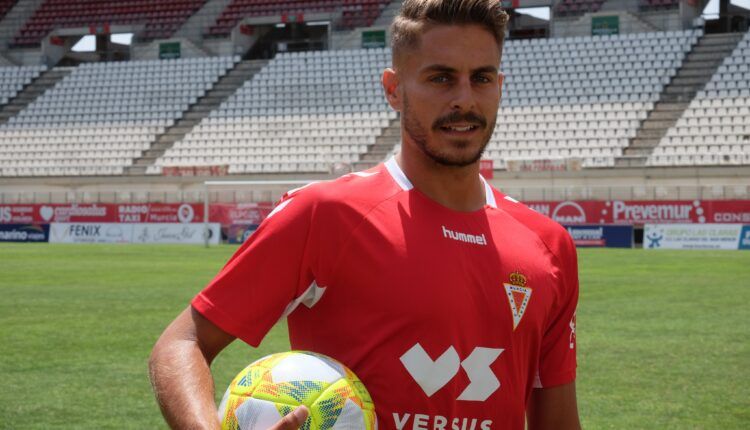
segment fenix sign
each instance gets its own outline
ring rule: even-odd
[[[49,239],[50,243],[153,243],[176,244],[204,244],[205,225],[201,223],[145,223],[137,224],[115,223],[51,223],[50,228]],[[208,223],[209,243],[218,244],[220,239],[220,225],[216,223]]]

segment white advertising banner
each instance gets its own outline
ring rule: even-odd
[[[204,244],[204,237],[205,223],[200,223],[178,224],[172,223],[145,223],[141,224],[133,224],[133,230],[132,243],[139,243],[183,244]],[[209,244],[218,245],[221,238],[220,227],[220,223],[208,223]]]
[[[203,244],[205,224],[201,223],[149,223],[137,224],[115,223],[51,223],[49,243],[124,243]],[[216,223],[209,223],[209,244],[219,244],[220,238],[220,225]]]
[[[644,228],[644,248],[649,249],[694,249],[735,250],[739,249],[740,236],[743,226],[742,224],[646,224]]]
[[[51,223],[49,242],[52,243],[130,243],[132,235],[132,224],[108,223]]]

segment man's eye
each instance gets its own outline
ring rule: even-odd
[[[449,82],[449,77],[445,75],[439,75],[431,78],[430,81],[434,83],[445,83]]]
[[[483,75],[480,75],[475,77],[475,82],[484,83],[490,83],[491,81],[492,80],[488,77]]]

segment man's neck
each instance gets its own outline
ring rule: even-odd
[[[457,211],[468,212],[480,209],[486,204],[486,196],[484,184],[479,177],[479,162],[463,167],[445,166],[437,163],[412,145],[402,145],[401,151],[396,157],[397,162],[408,179],[418,190],[434,201],[444,206]]]

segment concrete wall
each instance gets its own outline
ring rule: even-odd
[[[561,37],[590,36],[592,17],[607,16],[619,16],[619,30],[620,34],[638,33],[660,31],[661,29],[645,21],[626,11],[607,11],[605,12],[587,13],[580,17],[572,18],[556,18],[551,20],[550,27],[550,32],[552,37]],[[680,20],[676,14],[675,17]]]
[[[594,169],[577,172],[533,172],[516,173],[497,171],[491,183],[508,194],[521,200],[610,199],[695,199],[750,198],[750,178],[747,167],[685,167],[681,168]],[[156,176],[148,178],[137,177],[61,178],[0,178],[0,203],[63,203],[73,201],[85,202],[178,201],[201,201],[204,180],[271,180],[330,179],[330,174],[299,174],[253,175],[203,178],[187,177],[180,178]],[[268,185],[264,186],[238,186],[221,189],[213,188],[212,192],[221,194],[222,201],[232,201],[236,197],[248,202],[247,192],[257,201],[275,201],[292,186]]]
[[[188,58],[205,57],[209,55],[203,50],[199,48],[186,38],[169,38],[171,39],[156,40],[146,44],[133,44],[131,47],[131,60],[152,60],[159,59],[159,45],[162,43],[181,42],[181,58]]]

